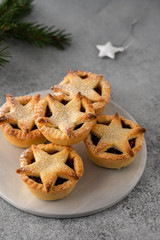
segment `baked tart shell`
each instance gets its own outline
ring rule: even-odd
[[[39,123],[38,126],[39,130],[42,132],[46,139],[50,140],[49,141],[58,145],[64,145],[68,146],[69,145],[73,145],[78,143],[84,140],[88,135],[92,126],[93,126],[93,123],[89,123],[88,126],[87,130],[84,125],[84,129],[81,129],[79,132],[77,129],[77,133],[74,134],[74,137],[68,137],[64,134],[60,132],[58,131],[60,130],[54,129],[54,130],[49,127],[43,126],[42,127]]]
[[[94,73],[90,72],[77,70],[78,71],[73,71],[69,70],[67,75],[64,78],[57,86],[53,86],[51,89],[53,90],[53,93],[60,92],[65,93],[67,90],[67,94],[69,94],[70,90],[67,87],[68,82],[69,84],[70,79],[75,79],[73,78],[78,77],[82,79],[82,81],[88,78],[91,79],[95,80],[96,78],[99,79],[99,82],[97,86],[96,85],[94,90],[98,93],[99,93],[99,98],[92,102],[92,105],[95,111],[95,113],[96,115],[101,114],[104,110],[110,99],[111,87],[110,83],[103,78],[103,75],[98,75]],[[88,97],[87,92],[85,94],[78,89],[77,88],[77,93],[79,90],[79,92],[90,100],[92,100]]]
[[[70,159],[73,159],[74,163],[74,169],[76,177],[72,179],[68,179],[66,182],[58,184],[57,186],[53,185],[51,189],[47,192],[44,184],[38,182],[33,179],[25,173],[21,172],[17,168],[17,173],[20,173],[20,177],[24,182],[29,191],[38,198],[44,200],[55,200],[62,199],[69,195],[73,190],[77,183],[79,181],[83,174],[83,163],[81,158],[78,154],[72,147],[67,146],[62,146],[51,143],[49,144],[41,144],[37,146],[39,149],[43,150],[48,153],[53,151],[53,150],[57,152],[62,150],[65,148],[69,149],[69,153]],[[21,169],[25,168],[28,164],[30,164],[34,156],[33,152],[32,147],[27,149],[21,154],[20,161],[20,165]],[[61,175],[63,178],[63,168],[62,171]],[[58,175],[57,178],[58,180]]]
[[[97,143],[93,144],[92,134],[95,135],[94,127],[98,129],[100,125],[97,128],[96,123],[93,127],[91,131],[88,135],[84,141],[86,148],[91,160],[97,165],[101,167],[113,169],[119,169],[123,167],[126,167],[132,163],[136,157],[137,154],[142,147],[145,129],[140,127],[138,124],[124,118],[125,117],[119,116],[116,112],[115,116],[108,115],[99,115],[97,118],[97,123],[104,123],[107,125],[111,122],[113,118],[117,120],[120,125],[122,121],[125,128],[129,126],[133,129],[134,132],[132,134],[127,140],[131,141],[135,139],[134,144],[132,141],[132,147],[128,144],[124,145],[122,149],[121,148],[121,139],[120,142],[120,147],[116,146],[115,142],[110,143],[110,147],[108,149],[106,153],[105,149],[105,144],[107,147],[107,142],[102,144],[98,146]],[[113,134],[114,136],[114,132],[108,131],[111,135]],[[100,151],[96,151],[99,147]]]
[[[78,129],[73,131],[70,136],[61,131],[58,127],[50,126],[46,125],[44,121],[49,121],[45,117],[46,110],[48,103],[48,94],[46,98],[41,99],[37,105],[35,110],[35,114],[36,124],[38,128],[42,133],[45,137],[47,139],[53,143],[60,145],[73,145],[78,143],[82,141],[86,138],[90,131],[96,120],[96,115],[91,103],[90,102],[86,97],[80,96],[81,100],[84,104],[86,108],[86,111],[87,121],[83,123],[83,125]],[[66,99],[70,101],[65,95],[56,96],[52,96],[50,95],[49,97],[58,100],[58,101]],[[80,93],[75,96],[75,97],[79,98]],[[41,118],[44,118],[43,121],[41,121]],[[66,129],[68,126],[68,131],[69,129],[68,125],[67,124]],[[54,115],[54,111],[52,114]]]
[[[98,166],[111,169],[121,169],[122,167],[126,167],[131,164],[134,160],[136,156],[128,158],[122,159],[118,158],[114,159],[115,160],[109,158],[109,156],[103,157],[99,156],[101,155],[96,155],[90,148],[89,146],[88,148],[87,140],[85,140],[85,144],[87,149],[87,151],[91,160]]]
[[[23,131],[19,128],[18,127],[14,128],[9,122],[3,122],[5,123],[0,122],[0,127],[6,139],[12,144],[18,147],[25,148],[29,147],[33,144],[38,144],[43,143],[47,140],[46,139],[42,133],[41,133],[37,127],[36,128],[35,130],[31,131]],[[25,96],[15,97],[15,98],[20,104],[24,105],[28,103],[32,98],[33,96],[29,95]],[[7,101],[0,109],[0,120],[4,121],[3,120],[4,115],[10,111],[9,103],[8,105]],[[34,96],[35,100],[37,102],[39,101],[40,95],[36,95],[38,96]]]
[[[6,123],[1,126],[1,128],[3,133],[6,139],[12,144],[18,147],[24,148],[28,148],[29,147],[33,144],[40,144],[45,142],[46,140],[46,138],[44,136],[38,129],[33,131],[33,132],[28,133],[24,133],[20,130],[16,129],[13,129],[10,124]]]
[[[42,200],[46,200],[50,201],[54,200],[58,200],[62,199],[66,197],[72,192],[76,185],[78,181],[71,181],[64,187],[62,187],[57,190],[58,189],[54,190],[53,189],[50,193],[46,193],[44,189],[43,189],[39,186],[36,185],[38,184],[33,183],[29,178],[24,175],[21,174],[21,178],[24,182],[28,190],[34,195],[38,198]]]

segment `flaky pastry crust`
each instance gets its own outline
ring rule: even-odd
[[[23,152],[20,158],[20,168],[18,168],[16,172],[19,173],[22,179],[25,183],[28,189],[37,197],[44,200],[54,200],[61,199],[67,196],[73,189],[83,174],[83,163],[81,158],[73,148],[68,146],[64,146],[56,145],[51,143],[49,144],[41,144],[36,146],[32,144],[32,147],[28,149]]]
[[[101,115],[97,116],[97,122],[93,127],[90,133],[84,141],[89,155],[93,162],[99,166],[109,168],[119,169],[127,166],[135,159],[136,155],[141,148],[143,143],[143,138],[145,129],[140,127],[138,124],[124,118],[124,117],[120,116],[116,113],[114,116],[108,115]]]
[[[72,145],[77,143],[83,140],[87,136],[91,129],[95,121],[96,115],[95,117],[95,112],[89,100],[85,97],[84,97],[79,93],[74,96],[72,100],[68,99],[66,95],[53,96],[49,94],[38,103],[35,110],[35,115],[36,123],[39,129],[48,140],[54,143],[62,145]],[[47,109],[49,109],[49,114],[47,113]]]
[[[25,148],[30,146],[33,144],[37,144],[45,142],[46,140],[42,133],[39,130],[35,124],[34,117],[34,112],[35,106],[38,102],[40,99],[40,95],[34,96],[29,95],[25,96],[15,97],[15,98],[9,94],[7,94],[6,97],[6,102],[0,109],[0,126],[4,135],[8,141],[12,144],[16,146]]]
[[[60,92],[66,94],[72,99],[75,94],[79,92],[86,97],[91,101],[94,108],[96,114],[101,114],[104,109],[107,103],[109,102],[110,96],[111,87],[108,81],[104,80],[103,75],[98,75],[90,72],[84,71],[71,71],[69,70],[63,81],[61,81],[58,85],[54,86],[51,88],[53,91],[54,95],[55,95]]]

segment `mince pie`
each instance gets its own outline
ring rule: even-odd
[[[54,200],[61,199],[65,197],[72,191],[76,184],[83,174],[83,163],[81,158],[73,148],[68,146],[64,146],[56,145],[51,143],[49,144],[41,144],[36,146],[32,144],[32,147],[28,149],[23,152],[20,158],[20,168],[18,168],[16,172],[20,174],[22,179],[25,183],[28,189],[36,196],[41,199],[46,200]]]
[[[35,124],[34,117],[34,109],[40,98],[40,95],[34,96],[26,96],[14,97],[7,93],[6,98],[6,102],[0,109],[0,126],[2,130],[5,137],[6,137],[9,142],[16,146],[21,147],[28,147],[32,145],[30,144],[37,144],[45,142],[46,140],[42,133],[40,132]]]
[[[140,127],[138,124],[124,118],[124,117],[119,116],[117,113],[113,116],[101,115],[97,116],[97,122],[93,127],[90,133],[85,140],[85,144],[88,152],[91,158],[95,164],[102,167],[119,169],[127,166],[135,159],[136,155],[142,146],[145,129]]]
[[[36,123],[39,129],[48,140],[56,144],[65,145],[72,145],[84,140],[89,133],[92,127],[95,122],[95,112],[89,100],[85,97],[84,97],[79,93],[74,96],[72,100],[71,100],[65,95],[53,96],[49,94],[44,98],[40,100],[36,107],[35,112]]]
[[[51,89],[53,90],[54,95],[59,94],[59,92],[63,93],[70,97],[71,100],[75,94],[79,92],[90,100],[95,110],[96,115],[97,114],[101,114],[104,109],[110,98],[110,94],[111,88],[109,82],[105,81],[102,75],[97,75],[93,73],[84,71],[68,71],[68,75],[66,76],[65,76],[64,80],[57,85],[52,87]]]

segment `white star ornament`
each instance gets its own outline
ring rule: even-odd
[[[101,57],[107,57],[113,59],[115,59],[115,54],[118,52],[122,52],[126,49],[123,47],[114,47],[111,42],[108,42],[104,45],[96,45],[97,49],[100,51],[98,56]]]

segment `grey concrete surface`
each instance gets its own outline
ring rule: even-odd
[[[4,69],[0,69],[0,105],[4,102],[6,93],[10,93],[17,96],[44,89],[49,89],[52,85],[57,83],[65,76],[67,69],[77,69],[91,71],[97,73],[101,73],[108,79],[112,86],[112,94],[111,99],[127,110],[139,123],[139,124],[147,129],[146,138],[148,150],[148,158],[146,167],[143,175],[140,181],[133,191],[123,200],[114,206],[102,212],[91,216],[74,219],[49,219],[35,216],[21,211],[10,205],[2,199],[0,199],[0,239],[4,240],[15,239],[21,239],[25,240],[32,239],[36,240],[41,239],[55,239],[59,240],[63,239],[76,240],[96,239],[127,240],[131,239],[142,240],[160,240],[160,163],[160,123],[160,47],[160,1],[138,0],[121,0],[117,1],[113,0],[78,0],[36,0],[34,12],[26,20],[37,21],[63,28],[72,33],[72,45],[64,51],[59,51],[51,47],[41,49],[13,40],[9,42],[10,47],[13,57],[10,62]],[[98,51],[95,46],[98,44],[103,44],[110,40],[114,44],[119,46],[123,41],[129,32],[129,27],[134,18],[138,21],[133,30],[133,36],[128,41],[134,39],[134,43],[124,53],[118,54],[116,60],[111,60],[106,58],[102,59],[98,58]]]

